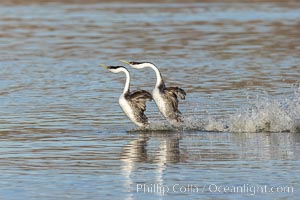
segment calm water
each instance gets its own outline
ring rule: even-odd
[[[53,4],[1,5],[0,10],[0,163],[0,199],[187,199],[249,199],[297,199],[300,194],[300,93],[299,89],[300,65],[300,3],[226,4],[217,3],[181,4],[136,4],[131,3],[75,4]],[[125,75],[113,74],[101,68],[97,64],[120,65],[119,59],[154,62],[160,69],[168,85],[177,85],[185,89],[188,95],[186,100],[180,103],[181,110],[185,117],[185,128],[180,131],[171,129],[157,111],[154,101],[147,104],[147,115],[152,123],[150,131],[138,130],[122,113],[117,100],[123,89]],[[151,91],[155,82],[154,72],[150,69],[130,70],[132,77],[132,89],[141,88]]]

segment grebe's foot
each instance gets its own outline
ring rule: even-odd
[[[176,119],[172,119],[174,120],[168,120],[168,121],[171,125],[171,126],[177,130],[182,130],[184,127],[184,121],[182,119],[178,120]]]
[[[143,126],[140,126],[139,129],[143,130],[151,128],[150,127],[150,123],[148,122],[146,123],[144,123]]]

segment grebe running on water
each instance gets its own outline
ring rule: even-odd
[[[144,128],[148,126],[149,124],[148,119],[144,113],[145,110],[146,112],[146,101],[148,100],[152,100],[152,95],[148,92],[144,90],[138,90],[130,92],[130,76],[129,72],[125,67],[121,66],[108,66],[101,64],[101,66],[107,69],[111,72],[115,73],[124,72],[126,76],[126,81],[125,86],[123,92],[119,98],[119,103],[123,111],[128,117],[128,118],[138,126]]]
[[[152,94],[155,101],[160,111],[164,116],[170,124],[176,127],[180,126],[183,122],[182,115],[178,108],[178,97],[182,98],[180,99],[185,99],[186,93],[184,90],[178,87],[166,87],[163,80],[160,72],[157,67],[153,64],[149,62],[128,62],[124,60],[121,60],[121,62],[125,63],[136,69],[141,69],[146,67],[150,67],[151,68],[155,71],[157,80]]]

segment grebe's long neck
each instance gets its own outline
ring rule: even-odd
[[[120,70],[124,72],[126,76],[126,80],[124,88],[123,93],[124,94],[128,93],[130,89],[130,75],[128,71],[126,69],[122,68],[121,69],[123,70]]]
[[[154,64],[150,63],[145,63],[145,67],[149,67],[153,69],[155,72],[157,80],[156,83],[155,87],[158,87],[162,85],[162,83],[164,87],[164,83],[160,72],[156,66]]]

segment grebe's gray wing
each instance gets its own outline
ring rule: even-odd
[[[152,100],[152,95],[148,91],[142,90],[136,90],[138,91],[134,91],[129,94],[129,100],[143,113],[146,109],[146,101],[148,100]]]
[[[178,108],[178,95],[181,99],[185,99],[185,96],[186,94],[184,90],[180,88],[176,87],[167,87],[166,89],[165,87],[164,93],[165,98],[167,98],[168,99],[170,103],[173,108],[174,112],[179,113],[177,114],[181,114],[181,113]]]
[[[186,95],[186,92],[182,89],[178,87],[170,87],[166,88],[166,90],[172,93],[176,94],[176,96],[177,96],[184,100]]]
[[[176,113],[180,113],[180,111],[178,109],[178,99],[176,93],[175,94],[173,90],[169,90],[167,87],[164,91],[164,98],[165,98],[169,101],[166,101],[170,103],[168,103],[172,108],[172,110]]]

